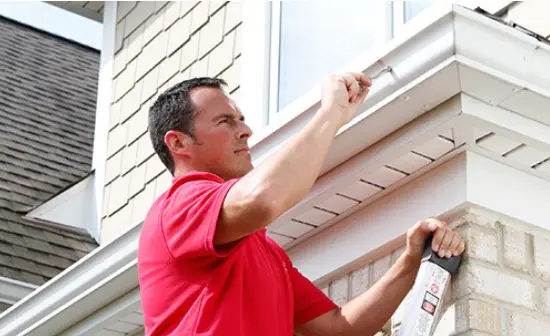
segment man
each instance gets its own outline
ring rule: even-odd
[[[459,255],[464,249],[463,239],[442,222],[432,218],[419,222],[408,231],[406,250],[389,271],[369,290],[341,307],[337,306],[294,268],[284,251],[266,235],[265,227],[305,197],[318,175],[324,159],[338,130],[355,116],[367,95],[371,80],[361,73],[345,73],[329,77],[323,87],[321,108],[307,125],[287,145],[256,168],[252,166],[247,141],[252,133],[239,110],[223,91],[224,80],[208,78],[196,78],[178,84],[162,94],[151,108],[149,116],[149,130],[155,151],[174,177],[172,187],[154,202],[144,222],[139,247],[139,273],[146,335],[234,335],[253,336],[328,335],[372,335],[384,325],[412,287],[426,240],[433,232],[433,249],[442,256]]]

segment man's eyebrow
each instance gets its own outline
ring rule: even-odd
[[[211,120],[215,121],[223,118],[227,118],[234,119],[236,116],[233,114],[221,114],[216,116]],[[245,121],[245,119],[244,115],[240,114],[239,113],[238,117],[241,121]]]

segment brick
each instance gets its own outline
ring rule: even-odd
[[[242,8],[243,4],[239,2],[229,2],[226,7],[225,25],[224,30],[226,34],[232,30],[239,25],[242,21]]]
[[[132,33],[127,37],[127,61],[131,61],[140,54],[144,46],[144,25],[139,27]]]
[[[110,107],[109,116],[109,130],[110,130],[119,124],[120,120],[121,112],[121,107],[122,105],[120,101],[116,103],[115,103]]]
[[[187,16],[180,19],[168,29],[168,45],[167,54],[170,55],[183,45],[190,39],[191,23],[191,16]]]
[[[182,53],[181,50],[171,55],[169,58],[164,59],[162,63],[159,66],[159,70],[158,83],[160,87],[167,81],[174,76],[179,72],[179,67],[181,60]]]
[[[138,146],[136,141],[132,145],[128,146],[122,151],[121,174],[125,174],[129,172],[131,169],[135,167],[136,160],[137,154],[137,150]]]
[[[142,54],[138,56],[137,60],[136,79],[142,78],[145,74],[155,67],[166,56],[167,44],[168,38],[167,40],[168,33],[164,32],[155,37],[143,50]]]
[[[120,175],[121,169],[122,156],[122,152],[119,152],[107,160],[105,170],[105,175],[104,179],[105,179],[104,183],[107,184],[114,180],[114,179]]]
[[[487,211],[482,210],[475,208],[471,208],[467,214],[463,216],[463,219],[471,223],[492,229],[495,229],[497,223],[499,219],[497,215],[494,214]]]
[[[118,7],[117,8],[117,22],[118,22],[127,15],[130,11],[136,7],[137,3],[136,1],[120,1],[122,2],[117,2]]]
[[[164,27],[164,23],[165,9],[162,9],[155,14],[147,19],[145,23],[145,28],[143,32],[144,46],[155,37],[162,31]]]
[[[180,6],[181,2],[179,1],[169,1],[165,11],[164,22],[164,27],[165,31],[167,29],[179,18],[180,14]]]
[[[169,189],[171,185],[173,180],[172,176],[168,170],[165,170],[160,176],[156,178],[155,183],[155,198],[159,197],[160,195]]]
[[[126,204],[128,200],[129,180],[128,174],[118,178],[111,184],[111,188],[110,193],[108,208],[108,213],[111,214],[115,212],[121,208]]]
[[[146,165],[146,183],[148,183],[154,179],[156,177],[162,173],[165,168],[165,167],[157,155],[154,155],[147,160]]]
[[[462,266],[460,271],[453,281],[453,298],[459,298],[469,294],[474,293],[487,296],[498,300],[533,309],[534,308],[535,286],[526,279],[515,276],[503,271],[499,271],[479,265],[475,265],[468,264]]]
[[[388,271],[391,266],[391,255],[387,255],[375,261],[372,265],[372,279],[371,284],[373,285]]]
[[[200,1],[198,5],[193,8],[191,18],[192,16],[191,25],[191,33],[195,32],[207,23],[209,16],[208,17],[209,4],[208,2]],[[184,6],[180,6],[180,10],[184,10]]]
[[[148,112],[144,106],[128,120],[128,138],[127,142],[132,143],[147,131],[148,116]]]
[[[123,42],[124,40],[124,28],[125,20],[122,20],[121,22],[116,25],[115,32],[115,47],[114,52],[115,54],[121,50],[124,44]]]
[[[154,68],[148,73],[147,73],[143,79],[143,86],[141,94],[141,100],[139,101],[145,102],[156,94],[158,87],[158,78],[159,68],[158,66]]]
[[[119,125],[109,132],[108,136],[107,153],[108,158],[115,153],[123,147],[126,143],[127,127],[123,124]]]
[[[181,63],[179,69],[184,70],[190,66],[197,60],[198,54],[198,43],[199,39],[198,35],[194,35],[182,48],[182,52]]]
[[[144,164],[140,164],[142,165],[136,167],[130,172],[129,193],[128,197],[130,198],[132,197],[139,192],[144,189],[145,185],[145,177],[146,165]]]
[[[220,11],[211,17],[209,21],[205,26],[201,28],[199,32],[200,36],[199,49],[199,58],[202,58],[219,44],[221,43],[223,38],[224,20],[224,11]]]
[[[113,79],[115,78],[126,68],[127,64],[127,60],[128,48],[126,47],[117,52],[114,57],[113,66]]]
[[[134,60],[127,64],[126,68],[117,78],[115,82],[115,101],[117,101],[125,94],[134,86],[136,70],[136,61]]]
[[[361,268],[355,271],[350,274],[351,298],[353,298],[361,294],[366,291],[370,288],[370,265],[366,265]]]
[[[501,325],[500,310],[499,306],[476,300],[467,300],[468,310],[467,318],[468,324],[468,329],[471,329],[495,335],[499,335],[501,331]]]
[[[488,233],[471,225],[458,227],[457,231],[461,234],[467,245],[464,256],[466,258],[471,258],[486,261],[494,264],[498,264],[498,249],[497,238],[495,234]]]
[[[146,21],[146,19],[154,13],[155,9],[155,3],[150,1],[143,1],[138,3],[136,7],[131,10],[126,17],[126,22],[125,26],[124,35],[126,37]]]
[[[527,271],[526,254],[526,236],[524,232],[515,229],[508,226],[505,226],[503,230],[504,246],[504,259],[506,266],[518,270]]]
[[[535,317],[522,314],[518,312],[514,311],[509,315],[508,320],[508,331],[510,336],[538,335],[545,334],[544,330],[550,330],[550,322],[547,320],[540,317]]]
[[[348,297],[348,278],[349,277],[345,276],[341,278],[336,280],[335,280],[330,283],[330,296],[333,301],[336,305],[341,306],[347,302],[349,298]]]
[[[134,201],[134,206],[132,211],[131,220],[131,224],[134,225],[144,220],[145,217],[151,206],[154,201],[154,183],[149,183],[140,193],[135,196]]]
[[[180,17],[183,17],[191,13],[191,12],[199,3],[199,1],[181,1],[180,10]]]
[[[139,80],[134,86],[119,102],[121,105],[120,122],[124,123],[133,115],[139,110],[141,101],[141,95],[143,83],[143,80]]]
[[[535,272],[535,276],[541,278],[546,281],[550,281],[550,239],[547,237],[542,235],[536,234],[534,237],[534,252]]]
[[[548,14],[550,11],[550,4],[545,1],[526,1],[520,2],[517,6],[513,6],[509,11],[506,19],[514,22],[545,37],[550,35],[550,21],[548,18]]]
[[[209,76],[217,76],[223,71],[232,65],[233,59],[234,38],[234,34],[229,34],[220,45],[213,50],[209,56],[208,72]]]
[[[141,136],[138,141],[138,147],[137,164],[139,165],[152,155],[154,154],[154,152],[153,147],[148,134],[146,133]]]

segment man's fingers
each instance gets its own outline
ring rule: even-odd
[[[453,236],[451,243],[450,242],[448,252],[446,256],[449,257],[460,254],[461,253],[456,253],[459,251],[460,245],[462,241],[461,235],[457,232],[452,232],[452,236]]]
[[[452,254],[450,247],[451,244],[454,237],[454,233],[448,228],[444,228],[446,229],[440,229],[445,232],[444,236],[440,245],[440,249],[439,253],[438,253],[440,257],[450,257]]]

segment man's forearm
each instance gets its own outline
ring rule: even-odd
[[[338,327],[342,335],[372,335],[381,329],[385,323],[389,320],[413,286],[420,264],[420,259],[408,257],[405,252],[398,260],[374,286],[364,293],[344,305],[339,311],[340,317],[335,317],[339,320]]]
[[[338,124],[336,118],[330,116],[330,111],[319,111],[299,134],[274,155],[268,158],[239,181],[245,188],[249,188],[257,195],[270,203],[271,214],[272,220],[280,215],[305,197],[316,179],[336,133],[338,129]]]

